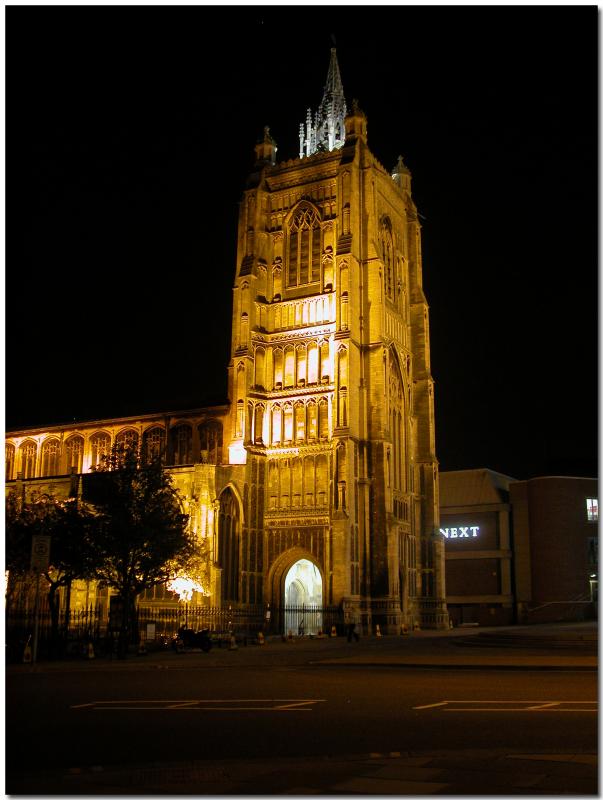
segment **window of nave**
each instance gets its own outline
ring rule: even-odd
[[[171,463],[174,465],[181,465],[193,463],[192,442],[192,429],[190,425],[186,424],[181,424],[170,430],[171,450]]]
[[[67,473],[81,473],[83,469],[83,463],[84,441],[83,437],[79,435],[73,435],[68,438],[65,444],[66,464]]]
[[[55,476],[59,474],[60,446],[60,441],[56,438],[50,438],[45,441],[42,447],[41,456],[41,476]]]
[[[34,478],[36,470],[37,448],[37,444],[31,440],[27,440],[20,445],[21,469],[22,477],[25,479]]]
[[[291,288],[319,281],[322,247],[322,233],[320,219],[315,208],[304,204],[294,213],[289,225],[287,234],[288,238],[287,287]]]
[[[135,449],[138,447],[139,437],[137,432],[132,429],[126,429],[118,434],[116,438],[116,445],[124,450],[129,449]]]
[[[222,425],[218,420],[209,420],[199,426],[200,456],[201,463],[214,464],[220,464],[222,460],[223,430]]]
[[[11,443],[7,443],[5,447],[5,480],[8,481],[13,479],[15,458],[16,450],[15,446]]]
[[[108,455],[111,449],[111,438],[108,433],[98,432],[92,436],[90,440],[91,456],[91,468],[99,467],[102,463],[103,457]]]
[[[143,463],[151,463],[157,459],[162,458],[164,454],[166,437],[165,429],[159,425],[145,431],[143,435],[142,458]]]

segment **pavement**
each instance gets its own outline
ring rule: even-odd
[[[356,753],[333,757],[200,760],[131,765],[127,768],[107,766],[11,777],[11,794],[44,794],[67,795],[140,795],[155,794],[232,795],[465,795],[598,795],[598,761],[596,752],[517,753],[491,749],[469,751],[452,749],[414,752]],[[158,651],[121,660],[98,659],[7,666],[6,673],[85,670],[129,670],[223,668],[246,665],[251,669],[272,666],[341,668],[496,669],[597,671],[598,631],[596,622],[498,628],[460,628],[450,631],[415,631],[406,636],[362,637],[358,643],[339,638],[268,639],[264,646],[240,644],[237,649],[215,648],[209,653],[194,652],[178,655],[169,651]]]
[[[151,650],[143,655],[131,654],[125,659],[101,657],[7,665],[6,672],[91,670],[172,669],[241,666],[257,667],[319,665],[324,667],[485,669],[598,670],[598,630],[596,622],[481,628],[460,628],[442,631],[422,630],[399,636],[362,636],[359,642],[349,642],[343,637],[296,637],[285,641],[280,637],[268,637],[263,646],[240,640],[236,650],[231,650],[226,642],[205,654],[195,650],[178,655],[170,650]]]

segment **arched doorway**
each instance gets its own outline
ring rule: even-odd
[[[303,558],[295,562],[288,571],[285,577],[284,590],[285,622],[285,633],[290,631],[294,634],[317,634],[322,628],[322,616],[323,594],[322,576],[317,566],[307,559]]]

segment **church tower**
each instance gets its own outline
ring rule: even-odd
[[[239,485],[241,530],[236,559],[236,600],[242,603],[270,603],[274,609],[292,603],[340,605],[365,628],[399,633],[402,625],[446,626],[444,566],[438,515],[438,465],[435,452],[433,380],[430,373],[428,308],[422,286],[421,230],[411,192],[411,174],[400,157],[391,174],[377,160],[367,145],[367,119],[355,101],[348,115],[336,53],[332,49],[323,99],[314,115],[308,110],[305,125],[301,125],[299,158],[276,163],[276,145],[267,127],[256,149],[256,162],[240,205],[229,383],[231,410],[228,457],[234,485]]]

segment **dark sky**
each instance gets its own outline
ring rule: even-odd
[[[297,157],[299,124],[321,99],[334,34],[348,106],[355,97],[367,115],[369,147],[388,169],[401,153],[413,174],[413,192],[423,223],[424,287],[430,307],[432,369],[436,384],[437,453],[442,470],[487,466],[521,479],[545,474],[596,475],[597,466],[597,334],[598,290],[597,81],[598,11],[596,7],[309,7],[6,7],[6,428],[200,406],[225,400],[238,202],[264,125],[269,125],[283,159]]]

